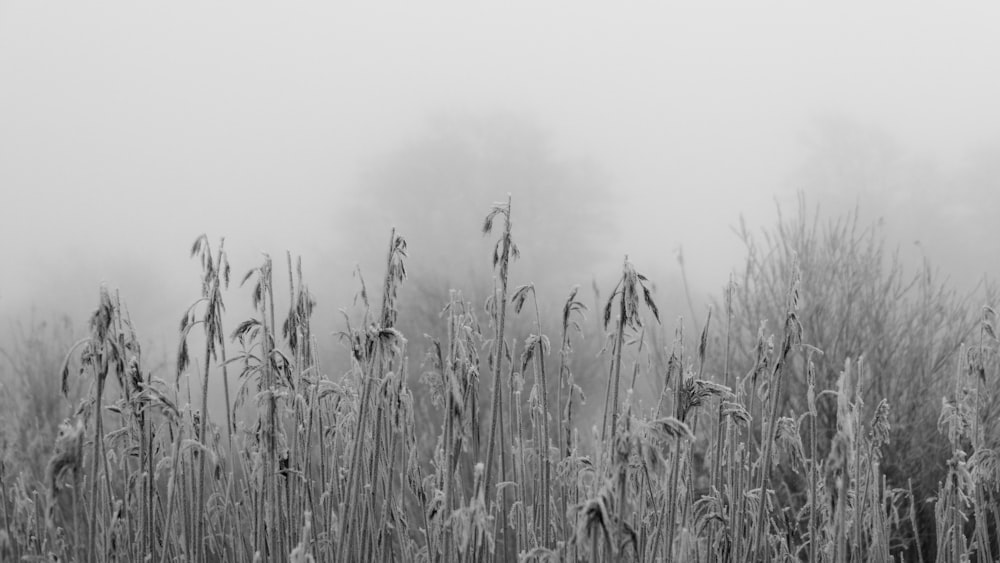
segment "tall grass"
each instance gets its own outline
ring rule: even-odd
[[[964,345],[951,354],[951,336],[913,324],[906,328],[939,338],[920,378],[946,364],[952,369],[937,423],[950,451],[932,500],[887,456],[897,439],[914,430],[913,393],[881,393],[902,388],[883,379],[893,340],[844,347],[858,337],[901,338],[906,347],[916,346],[916,336],[868,325],[880,319],[932,319],[851,301],[877,276],[850,278],[854,293],[816,292],[815,256],[759,252],[753,245],[746,275],[725,288],[722,320],[713,324],[711,310],[692,341],[678,318],[672,342],[657,342],[649,329],[662,322],[652,285],[627,259],[601,310],[607,350],[600,358],[578,357],[573,346],[585,308],[574,287],[560,310],[558,350],[551,350],[542,298],[530,282],[510,288],[515,233],[510,198],[491,207],[483,232],[502,219],[502,231],[494,247],[495,289],[482,312],[455,290],[440,306],[443,336],[418,349],[396,326],[407,309],[399,289],[406,281],[407,241],[391,230],[377,309],[358,270],[358,303],[338,336],[350,361],[346,373],[330,375],[317,360],[318,337],[310,327],[315,304],[302,275],[302,264],[287,255],[287,304],[268,255],[244,276],[254,314],[223,331],[230,268],[221,242],[214,250],[203,235],[191,248],[201,267],[200,293],[182,319],[175,376],[170,383],[149,372],[124,305],[103,288],[86,337],[70,350],[61,373],[68,415],[55,440],[44,484],[12,471],[9,455],[0,468],[0,554],[5,560],[128,561],[755,561],[800,560],[840,562],[924,559],[994,561],[1000,556],[1000,467],[993,407],[998,375],[996,312],[982,307]],[[580,428],[583,397],[574,366],[599,361],[607,378],[600,427]],[[223,410],[210,412],[210,379],[222,378]],[[779,302],[780,335],[769,334],[761,316]],[[525,336],[510,328],[521,313],[531,313],[531,328]],[[918,515],[930,499],[935,507],[933,531]],[[893,274],[871,298],[895,294]],[[883,262],[873,250],[856,260],[875,268]],[[78,403],[69,392],[77,381],[90,387]],[[934,533],[937,550],[924,551],[921,536]],[[828,330],[840,336],[831,347],[821,338]],[[410,368],[425,357],[419,378]],[[232,397],[229,372],[238,375]],[[815,326],[842,317],[838,326]]]

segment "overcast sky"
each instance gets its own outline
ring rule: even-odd
[[[741,253],[730,228],[742,213],[762,225],[771,219],[775,194],[787,194],[789,178],[803,157],[802,134],[818,116],[842,115],[883,130],[908,150],[931,159],[944,169],[960,167],[971,151],[1000,137],[1000,4],[845,3],[819,8],[814,3],[683,3],[663,7],[578,3],[406,3],[385,7],[373,3],[54,3],[4,1],[0,3],[0,178],[1,318],[11,319],[31,303],[82,316],[94,305],[101,280],[126,292],[133,312],[150,323],[165,316],[170,327],[197,291],[197,265],[186,257],[190,242],[201,232],[226,236],[238,271],[254,266],[259,251],[303,253],[308,265],[322,260],[338,235],[333,212],[355,190],[365,163],[417,134],[430,113],[508,111],[529,116],[548,132],[553,150],[569,157],[589,157],[599,163],[624,202],[617,244],[640,264],[673,259],[664,252],[683,243],[693,275],[720,287]],[[312,279],[313,286],[346,283],[355,257],[348,257],[334,279]],[[177,282],[184,288],[164,293],[161,286]]]

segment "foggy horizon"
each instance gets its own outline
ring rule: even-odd
[[[948,11],[904,4],[829,7],[764,5],[731,7],[722,14],[708,7],[609,10],[582,4],[478,9],[460,4],[398,7],[298,5],[294,8],[228,5],[151,7],[109,2],[49,9],[22,2],[0,6],[0,182],[5,196],[0,218],[5,253],[0,299],[4,330],[36,308],[43,319],[67,313],[80,326],[94,306],[100,283],[120,289],[141,331],[153,340],[173,339],[174,319],[197,295],[198,264],[187,256],[192,239],[225,237],[236,277],[257,264],[262,250],[283,266],[285,251],[301,257],[325,319],[331,323],[357,290],[351,273],[358,263],[370,280],[377,280],[389,227],[396,226],[410,242],[412,271],[436,269],[442,242],[424,237],[420,210],[394,210],[363,199],[373,176],[398,164],[393,155],[430,143],[436,121],[520,123],[537,134],[546,161],[584,171],[610,199],[598,202],[607,225],[576,283],[614,277],[625,254],[663,286],[678,283],[677,250],[683,248],[687,276],[699,302],[718,294],[730,271],[740,268],[746,251],[732,230],[743,216],[753,232],[773,226],[777,204],[790,215],[801,188],[809,205],[839,211],[857,204],[869,220],[884,217],[889,241],[914,263],[921,251],[962,285],[998,271],[998,230],[983,205],[959,196],[1000,187],[1000,76],[993,69],[1000,42],[991,25],[1000,9],[985,3]],[[537,197],[522,185],[500,186],[460,208],[446,232],[481,251],[469,267],[488,277],[490,244],[476,230],[490,204],[512,192],[516,215]],[[935,208],[941,226],[909,223],[920,206]],[[514,268],[514,279],[541,283],[548,273]],[[226,297],[231,308],[249,302],[247,291],[233,286]],[[529,258],[541,242],[520,239],[521,252]],[[572,223],[574,204],[560,211]]]

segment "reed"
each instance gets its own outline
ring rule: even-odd
[[[455,289],[432,307],[441,313],[424,346],[401,331],[415,321],[401,287],[407,276],[407,240],[391,230],[377,304],[357,269],[358,297],[338,334],[348,368],[332,375],[318,352],[323,337],[312,328],[317,305],[304,279],[302,263],[287,253],[287,289],[267,256],[243,278],[243,289],[229,288],[229,262],[222,240],[214,248],[202,234],[190,249],[200,268],[200,296],[183,314],[172,381],[163,381],[141,353],[138,337],[121,298],[102,288],[87,336],[70,347],[51,386],[60,388],[65,421],[52,436],[42,475],[12,471],[12,449],[4,441],[0,463],[0,558],[5,560],[292,561],[729,561],[996,561],[1000,556],[997,485],[1000,481],[1000,449],[994,438],[999,344],[993,307],[978,308],[974,325],[953,355],[943,353],[953,340],[941,333],[936,343],[951,374],[946,387],[928,387],[924,400],[943,390],[937,431],[948,447],[930,521],[921,513],[929,495],[914,471],[900,484],[897,449],[915,423],[913,395],[897,382],[882,381],[882,348],[818,346],[830,331],[852,342],[877,330],[865,323],[888,319],[876,303],[847,305],[847,293],[816,292],[817,258],[754,248],[741,280],[732,275],[722,297],[690,338],[678,319],[671,342],[662,341],[654,285],[626,257],[612,290],[599,301],[605,350],[597,357],[601,335],[585,334],[577,287],[554,312],[539,284],[509,285],[516,256],[509,199],[490,208],[483,233],[500,226],[491,256],[496,281],[483,309]],[[252,315],[224,333],[229,291],[249,293]],[[583,390],[604,386],[603,406],[585,404]],[[930,286],[918,286],[914,307],[934,303]],[[836,310],[845,325],[831,326],[816,300]],[[916,323],[944,317],[909,315],[911,333],[927,329]],[[926,341],[900,331],[894,335],[909,348]],[[776,336],[763,321],[767,315],[781,320]],[[5,409],[13,403],[8,386],[0,386]],[[208,397],[221,375],[223,396]],[[210,417],[210,404],[224,401],[224,409]],[[763,304],[780,301],[780,314]],[[555,350],[546,334],[560,335]]]

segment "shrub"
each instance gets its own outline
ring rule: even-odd
[[[996,294],[989,286],[967,295],[959,294],[927,260],[913,268],[903,264],[898,251],[892,252],[878,222],[863,224],[857,208],[841,216],[825,217],[817,207],[810,211],[801,193],[794,213],[788,217],[780,207],[777,225],[754,234],[741,222],[738,232],[749,255],[733,295],[733,347],[736,364],[751,363],[756,338],[763,322],[768,322],[764,332],[774,330],[773,323],[784,317],[783,282],[795,267],[801,272],[801,298],[797,315],[803,326],[803,340],[822,352],[810,354],[806,348],[794,354],[781,398],[781,411],[800,414],[808,411],[806,357],[813,359],[818,389],[834,389],[845,360],[863,361],[859,392],[864,416],[870,418],[881,399],[892,403],[892,427],[880,465],[892,487],[906,488],[910,479],[917,497],[932,497],[945,474],[947,458],[952,454],[947,437],[936,430],[940,406],[933,398],[946,396],[951,388],[962,342],[978,341],[982,304]],[[836,433],[837,405],[829,400],[817,400],[820,451],[828,451]],[[933,550],[933,512],[928,504],[919,508],[927,550]],[[995,396],[982,403],[987,420],[999,413]]]

